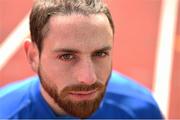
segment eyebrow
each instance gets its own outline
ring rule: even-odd
[[[93,51],[96,52],[107,51],[112,49],[112,47],[111,46],[107,46],[105,47],[104,47],[100,49]]]
[[[80,53],[80,51],[76,49],[70,48],[61,48],[53,50],[53,51],[57,53],[61,52],[68,53]],[[92,52],[95,53],[93,52],[106,51],[110,50],[113,48],[110,46],[105,46],[105,47],[98,49]]]
[[[80,51],[76,49],[68,48],[58,48],[60,49],[56,49],[52,51],[59,53],[57,52],[61,52],[74,53],[79,53]]]

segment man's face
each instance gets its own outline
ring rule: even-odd
[[[57,15],[51,17],[48,24],[49,29],[46,36],[43,41],[43,48],[40,57],[38,73],[40,77],[42,85],[44,89],[49,95],[58,105],[61,108],[67,113],[80,118],[85,118],[91,115],[98,107],[100,102],[103,97],[106,86],[107,83],[112,70],[112,58],[113,36],[112,30],[106,16],[102,14],[86,16],[75,14],[67,16]]]

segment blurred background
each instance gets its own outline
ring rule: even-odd
[[[166,118],[174,119],[180,118],[180,93],[179,95],[180,87],[180,0],[105,0],[110,8],[115,24],[116,31],[115,36],[115,46],[113,60],[114,58],[113,68],[123,74],[131,78],[150,89],[157,100],[162,111]],[[26,59],[23,44],[25,38],[29,36],[28,21],[28,15],[32,6],[33,0],[0,0],[0,87],[1,87],[11,82],[21,80],[29,76],[34,75]]]

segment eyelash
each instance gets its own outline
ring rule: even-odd
[[[96,52],[94,56],[103,57],[105,57],[109,55],[109,53],[107,52]]]
[[[71,54],[62,54],[64,55],[60,55],[59,54],[58,59],[61,59],[63,61],[70,61],[76,58],[75,57],[75,56]],[[67,59],[67,57],[68,57],[68,58]]]
[[[59,55],[57,58],[63,61],[70,61],[76,59],[76,56],[72,54],[70,54],[66,53],[68,54]],[[107,52],[97,52],[93,54],[94,57],[103,58],[109,55],[109,53]]]

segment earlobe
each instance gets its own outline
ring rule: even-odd
[[[27,59],[32,68],[34,72],[37,72],[38,71],[39,59],[39,52],[35,44],[30,41],[25,41],[24,46],[25,51]]]

